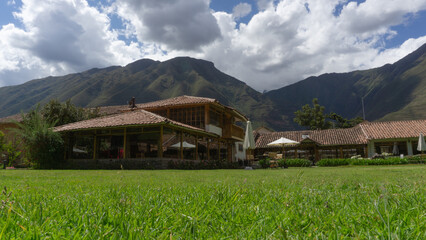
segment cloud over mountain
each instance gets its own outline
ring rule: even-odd
[[[329,72],[342,72],[379,66],[396,61],[426,42],[426,34],[412,38],[393,48],[387,48],[386,42],[399,34],[393,27],[407,25],[426,10],[426,2],[422,0],[368,0],[362,3],[332,0],[257,1],[257,13],[248,2],[233,6],[234,12],[222,12],[211,9],[208,0],[177,0],[173,1],[159,0],[143,0],[103,1],[96,3],[84,0],[37,1],[33,0],[23,0],[14,13],[16,21],[0,27],[0,86],[15,84],[43,76],[64,74],[96,67],[104,67],[110,65],[123,65],[140,58],[151,58],[161,60],[184,55],[213,61],[219,69],[240,79],[259,90],[275,88],[290,84],[309,76]],[[253,14],[247,23],[240,20],[248,14]]]

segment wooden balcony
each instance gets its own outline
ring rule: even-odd
[[[231,138],[237,140],[239,140],[243,141],[244,139],[244,129],[243,129],[240,127],[232,124],[225,126],[223,133],[223,138]]]

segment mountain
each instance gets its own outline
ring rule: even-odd
[[[144,59],[131,63],[124,67],[116,66],[100,69],[96,68],[83,72],[57,77],[38,79],[19,85],[0,88],[0,118],[31,109],[39,102],[44,103],[53,98],[63,101],[70,99],[74,104],[84,107],[93,107],[111,105],[125,105],[130,98],[134,96],[137,103],[152,101],[183,95],[189,95],[215,98],[224,104],[238,109],[252,120],[255,128],[262,125],[277,130],[301,129],[293,122],[294,112],[306,104],[311,103],[313,98],[318,98],[320,104],[326,106],[326,112],[335,112],[347,118],[362,116],[362,97],[364,101],[366,119],[370,121],[387,120],[426,119],[426,44],[396,63],[368,70],[345,73],[331,73],[309,78],[288,86],[262,94],[251,88],[243,82],[216,69],[212,62],[186,57],[179,57],[162,62]]]
[[[287,119],[287,122],[280,121],[274,124],[277,129],[298,127],[290,120],[294,117],[291,113],[293,113],[307,103],[311,103],[313,98],[318,98],[320,105],[326,106],[326,112],[335,112],[347,118],[353,118],[359,116],[363,117],[362,108],[362,97],[364,102],[365,118],[370,121],[408,120],[409,119],[426,119],[426,44],[397,62],[393,64],[388,64],[378,68],[361,71],[355,71],[347,73],[336,73],[324,74],[317,77],[311,77],[291,85],[265,93],[265,97],[270,99],[276,104],[276,108],[272,116],[276,119]]]
[[[154,61],[149,59],[144,59],[131,63],[124,67],[115,66],[102,69],[92,69],[84,72],[58,77],[49,77],[30,81],[21,85],[0,88],[0,117],[18,113],[22,110],[27,111],[35,106],[38,102],[44,103],[54,98],[63,101],[70,99],[74,104],[84,107],[91,107],[111,105],[124,105],[134,96],[137,103],[152,101],[184,95],[190,95],[215,98],[224,104],[233,107],[250,116],[257,126],[268,124],[263,120],[273,106],[272,102],[265,98],[261,94],[244,83],[219,71],[212,62],[185,57],[179,57],[163,62]]]

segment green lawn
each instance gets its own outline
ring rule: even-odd
[[[165,170],[161,171],[127,171],[111,170],[87,171],[65,170],[0,170],[0,186],[8,189],[1,194],[0,225],[0,239],[62,239],[100,239],[194,239],[218,238],[241,239],[325,238],[338,239],[344,238],[417,239],[426,239],[426,165],[407,165],[403,166],[383,166],[316,168],[297,168],[247,171],[243,170],[216,170],[194,171]]]

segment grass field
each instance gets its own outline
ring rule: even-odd
[[[250,239],[291,239],[320,238],[342,239],[346,238],[413,239],[426,239],[426,165],[396,166],[341,167],[333,168],[296,168],[252,171],[236,170],[176,171],[171,170],[155,171],[97,171],[53,170],[49,171],[33,170],[0,170],[0,186],[6,187],[0,197],[1,202],[0,217],[1,239],[100,239]]]

